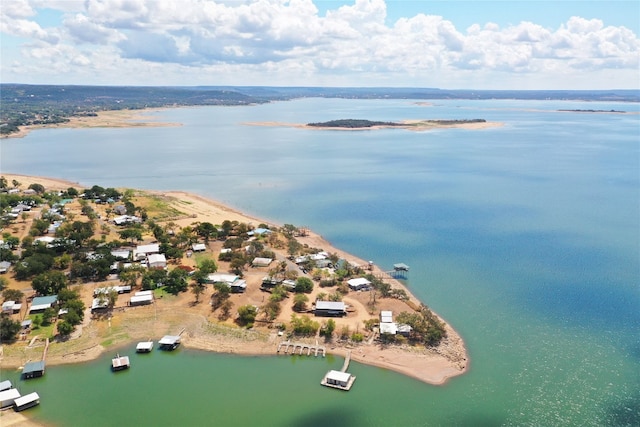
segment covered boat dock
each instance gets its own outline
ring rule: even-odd
[[[22,379],[27,379],[39,377],[43,376],[45,372],[45,360],[41,360],[43,361],[31,362],[26,363],[23,369],[22,374]]]
[[[174,336],[170,335],[165,335],[159,342],[160,349],[165,350],[174,350],[179,346],[180,342],[180,336],[178,335]]]
[[[149,341],[139,342],[136,346],[136,352],[139,353],[148,353],[152,351],[154,342],[150,340]]]
[[[130,366],[130,361],[128,356],[120,356],[118,353],[112,360],[112,370],[114,371],[118,371],[128,369]]]
[[[23,396],[15,399],[14,403],[16,411],[21,411],[30,408],[39,404],[39,396],[37,392],[33,392]]]

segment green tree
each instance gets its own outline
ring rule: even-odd
[[[308,336],[311,335],[315,335],[320,327],[320,324],[306,316],[297,316],[294,314],[292,314],[291,319],[291,326],[292,330],[295,334]]]
[[[39,194],[43,194],[45,192],[45,188],[43,185],[36,183],[32,183],[28,188],[33,190],[37,193]]]
[[[5,343],[11,343],[15,341],[17,333],[20,331],[21,327],[20,322],[12,320],[8,315],[2,314],[0,317],[0,342]]]
[[[32,282],[32,287],[39,295],[57,295],[59,291],[67,287],[68,285],[68,281],[66,276],[63,272],[54,270],[37,275]]]
[[[336,323],[333,319],[329,319],[322,327],[320,333],[324,336],[329,340],[330,340],[336,327]]]
[[[56,317],[56,310],[51,307],[47,307],[42,314],[42,324],[43,326],[47,326],[51,324],[53,319]]]
[[[294,290],[297,293],[311,293],[313,290],[313,281],[309,278],[305,276],[302,276],[297,278],[296,283]]]
[[[262,307],[265,317],[267,320],[272,321],[277,318],[281,311],[281,307],[279,302],[270,300]]]
[[[250,328],[252,327],[255,321],[257,314],[257,309],[255,306],[248,304],[249,305],[244,305],[238,308],[238,323],[243,326]]]
[[[305,294],[296,294],[294,298],[293,309],[294,311],[299,312],[306,311],[307,307],[307,303],[309,299]]]
[[[214,273],[217,271],[218,267],[214,259],[205,259],[200,262],[199,268],[199,271],[206,275]]]
[[[121,239],[130,241],[131,245],[133,245],[135,241],[143,241],[142,230],[139,228],[134,227],[130,227],[122,230],[118,233]]]
[[[24,296],[23,292],[19,290],[15,289],[6,289],[4,290],[3,290],[2,294],[4,301],[14,301],[18,302],[21,301]]]
[[[197,279],[190,284],[190,285],[192,293],[195,295],[195,303],[198,303],[200,295],[204,292],[205,288],[205,283],[200,283]]]
[[[168,273],[167,278],[165,282],[165,290],[170,293],[176,295],[180,292],[186,291],[188,286],[187,280],[188,272],[182,269],[175,268]]]
[[[211,300],[212,312],[223,306],[230,296],[231,290],[229,286],[225,283],[214,283],[214,287],[215,291],[212,295]]]
[[[65,320],[58,322],[57,327],[58,332],[61,336],[65,337],[69,335],[73,332],[75,328],[72,324]]]
[[[233,303],[229,300],[228,299],[224,301],[220,307],[220,312],[218,318],[221,320],[225,320],[229,318],[231,314],[231,310],[233,306]]]

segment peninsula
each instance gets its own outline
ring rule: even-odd
[[[278,345],[286,340],[325,344],[327,352],[344,356],[351,349],[351,360],[389,369],[431,384],[439,384],[466,371],[469,361],[462,339],[454,329],[411,294],[408,288],[385,269],[334,247],[319,235],[304,227],[272,224],[197,195],[178,191],[157,192],[132,189],[85,188],[76,183],[48,178],[8,174],[2,175],[3,239],[8,246],[3,255],[11,259],[7,274],[3,275],[4,299],[18,307],[3,315],[3,323],[31,321],[27,329],[16,330],[10,344],[3,340],[0,362],[1,369],[17,368],[29,361],[40,360],[46,339],[52,340],[47,352],[47,365],[86,361],[135,342],[184,330],[182,346],[236,354],[277,355]],[[57,294],[62,304],[54,311],[32,311],[31,301],[35,295]],[[133,304],[132,294],[113,291],[130,285],[132,292],[150,288],[154,297],[149,305]],[[327,314],[320,309],[323,301],[340,304],[340,312]],[[50,267],[40,271],[35,266],[51,261]]]

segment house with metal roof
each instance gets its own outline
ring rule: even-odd
[[[340,301],[316,301],[314,311],[314,316],[331,317],[337,317],[346,316],[346,306],[344,302]]]
[[[151,254],[147,256],[147,261],[149,269],[150,268],[163,269],[167,267],[167,262],[166,258],[164,254],[158,254]]]
[[[32,300],[31,307],[28,313],[35,313],[42,312],[48,308],[52,307],[56,303],[58,298],[57,295],[51,295],[53,296],[36,297]]]
[[[355,290],[353,291],[367,290],[371,287],[371,282],[367,279],[363,277],[359,277],[361,278],[356,278],[348,280],[347,283],[350,289]]]

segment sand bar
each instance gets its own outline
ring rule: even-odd
[[[386,129],[400,129],[414,131],[425,131],[439,129],[457,129],[478,130],[491,128],[502,127],[504,124],[500,122],[471,122],[448,124],[442,123],[438,123],[438,119],[427,119],[423,120],[402,120],[399,125],[378,125],[366,127],[353,127],[309,126],[309,124],[277,122],[273,121],[261,122],[245,122],[244,125],[251,126],[282,127],[286,127],[310,130],[355,131],[364,131]]]

